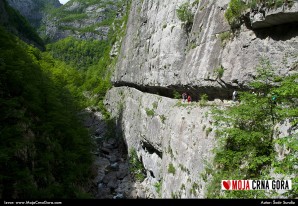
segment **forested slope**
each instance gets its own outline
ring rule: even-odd
[[[87,132],[81,125],[76,114],[80,107],[76,98],[72,95],[80,82],[80,77],[76,71],[62,63],[54,60],[48,53],[42,53],[37,49],[26,44],[1,28],[0,33],[0,74],[0,137],[1,141],[0,170],[0,198],[64,198],[87,197],[87,187],[92,162],[91,149],[91,142]],[[67,76],[67,80],[63,77]]]

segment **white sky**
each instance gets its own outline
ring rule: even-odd
[[[59,0],[61,4],[64,4],[68,2],[70,0]]]

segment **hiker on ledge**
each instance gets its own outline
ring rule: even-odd
[[[186,102],[187,98],[187,93],[185,91],[182,95],[182,98],[183,102]]]
[[[189,104],[192,100],[190,95],[188,95],[187,100]]]
[[[238,94],[236,90],[235,89],[232,96],[232,100],[235,102],[237,98],[237,94]]]

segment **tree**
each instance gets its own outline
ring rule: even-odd
[[[66,81],[64,74],[77,74],[71,72],[69,67],[59,67],[65,72],[56,70],[57,63],[47,55],[43,56],[40,50],[29,46],[0,27],[0,42],[1,46],[0,61],[0,139],[1,143],[0,148],[0,197],[6,198],[75,198],[92,196],[83,189],[90,178],[92,159],[91,151],[92,145],[86,129],[82,125],[76,114],[79,108],[68,86],[74,86],[72,80]]]
[[[176,10],[179,21],[180,19],[184,24],[185,28],[187,32],[189,32],[193,24],[194,15],[191,10],[191,6],[189,2],[184,2],[186,3],[181,4],[177,10]]]
[[[272,72],[272,69],[268,60],[262,60],[261,65],[258,69],[258,75],[251,85],[251,90],[246,92],[240,92],[240,101],[241,103],[226,109],[217,109],[213,111],[214,117],[217,127],[216,133],[219,141],[219,145],[215,150],[215,157],[213,162],[215,169],[212,175],[213,177],[210,185],[221,185],[221,180],[228,179],[270,179],[269,172],[271,168],[278,172],[283,168],[283,173],[287,175],[295,174],[297,181],[297,176],[293,165],[297,165],[297,147],[298,141],[297,137],[292,137],[277,138],[275,129],[277,124],[287,120],[292,121],[292,128],[297,127],[298,108],[297,110],[298,88],[297,84],[298,74],[284,78],[281,82],[273,82],[276,79]],[[249,191],[230,191],[220,194],[219,188],[208,187],[208,197],[249,198],[262,198],[267,197],[263,191],[254,191],[253,193]],[[288,142],[287,148],[292,148],[290,153],[286,156],[287,161],[278,162],[275,158],[276,152],[274,148],[275,144],[282,144],[286,145],[285,142]],[[276,105],[272,100],[273,92],[277,97]],[[291,196],[297,196],[297,187],[292,192]]]
[[[231,26],[233,28],[237,28],[241,24],[240,20],[243,12],[247,7],[245,3],[241,0],[231,0],[229,4],[228,8],[225,13],[224,15],[226,19]]]

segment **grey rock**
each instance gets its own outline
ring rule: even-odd
[[[115,146],[117,145],[117,140],[115,139],[108,139],[107,143],[112,145]]]
[[[108,159],[100,157],[97,157],[95,162],[94,164],[97,169],[97,175],[94,181],[99,183],[102,182],[103,179],[105,175],[105,171],[107,167],[108,167],[110,163],[109,163]]]
[[[111,179],[110,179],[107,185],[108,188],[115,189],[118,187],[118,180],[113,178]]]
[[[119,111],[117,106],[121,101],[125,109],[123,112],[121,123],[123,130],[122,132],[128,147],[128,152],[132,147],[136,150],[149,174],[142,185],[135,184],[132,191],[136,191],[135,196],[139,198],[154,197],[152,194],[156,194],[156,189],[153,185],[158,181],[163,180],[162,184],[164,188],[171,188],[171,190],[163,190],[163,198],[171,198],[171,191],[179,191],[182,184],[190,185],[185,191],[189,191],[194,182],[199,183],[200,181],[198,174],[204,170],[204,161],[212,158],[211,150],[215,144],[214,133],[211,132],[207,137],[202,124],[206,124],[206,128],[211,127],[211,117],[205,114],[209,112],[209,107],[201,107],[195,106],[183,107],[175,106],[179,100],[172,99],[151,94],[144,93],[132,88],[122,87],[113,88],[107,93],[105,101],[109,103],[107,108],[111,113],[112,117],[117,116]],[[146,113],[146,108],[151,108],[155,101],[158,105],[154,113],[154,117],[149,117]],[[168,173],[168,166],[170,162],[174,165],[179,175],[175,175]],[[120,162],[118,176],[128,165]],[[167,124],[162,123],[159,115],[164,115],[168,121]],[[204,198],[204,190],[197,191],[198,197]],[[162,156],[157,155],[154,151],[162,151]],[[184,198],[193,197],[186,192]],[[122,94],[126,97],[124,100],[120,94]],[[143,142],[149,144],[144,146]],[[150,147],[156,148],[154,150]]]
[[[130,176],[128,175],[126,176],[121,180],[120,179],[118,187],[115,191],[115,192],[120,193],[126,194],[126,197],[131,197],[131,194],[133,190],[133,184],[134,184]]]
[[[94,4],[86,6],[86,5],[76,1],[72,2],[68,2],[68,4],[64,5],[63,9],[67,11],[74,12],[78,12],[86,15],[87,16],[78,20],[68,21],[64,21],[59,17],[53,16],[50,14],[45,15],[42,19],[43,24],[45,24],[45,29],[41,31],[41,35],[45,35],[54,41],[71,36],[80,39],[85,40],[89,39],[100,40],[107,40],[110,27],[105,25],[97,26],[94,30],[90,30],[90,27],[97,25],[106,20],[112,12],[121,12],[116,16],[122,16],[122,13],[125,11],[125,5],[119,4],[119,0],[115,0],[113,5],[108,4],[104,1],[100,2],[95,2]],[[87,28],[89,28],[88,31],[81,31]]]
[[[109,173],[105,175],[102,181],[104,184],[108,184],[112,179],[112,181],[117,180],[116,175],[117,177],[117,173],[115,172],[109,172]]]
[[[110,188],[101,188],[103,189],[99,189],[97,194],[96,198],[101,199],[111,199],[113,196],[110,191]]]
[[[33,27],[38,28],[40,25],[44,16],[44,12],[43,9],[50,4],[51,6],[58,7],[62,6],[62,4],[58,1],[60,0],[41,0],[37,1],[31,0],[7,0],[10,6],[20,12],[20,14],[24,16],[30,22]]]
[[[230,32],[231,28],[225,19],[224,14],[228,6],[229,1],[213,1],[201,0],[197,7],[193,7],[194,21],[191,31],[187,34],[176,14],[176,10],[182,2],[169,0],[155,2],[138,0],[132,2],[130,17],[128,22],[126,35],[123,39],[116,67],[112,80],[116,85],[137,85],[141,88],[145,86],[148,91],[156,89],[165,88],[172,92],[170,88],[174,87],[181,89],[188,88],[195,99],[199,99],[199,94],[206,93],[210,98],[228,99],[234,88],[248,87],[249,82],[253,80],[256,74],[256,68],[260,65],[260,57],[267,57],[271,61],[275,73],[282,76],[289,75],[297,62],[296,52],[298,48],[297,39],[297,27],[293,26],[284,29],[288,32],[278,32],[277,27],[266,30],[254,31],[242,24],[237,35],[230,34],[230,38],[226,38],[224,46],[221,38],[224,32]],[[218,80],[216,70],[220,67],[224,68],[223,76]],[[297,15],[296,5],[286,13]],[[268,14],[268,18],[276,14]],[[293,20],[298,19],[294,15]]]
[[[298,22],[298,2],[294,2],[294,3],[291,7],[288,5],[284,4],[280,7],[276,8],[266,8],[262,9],[262,12],[257,11],[255,12],[250,12],[249,14],[252,28],[256,29],[270,27],[277,25],[279,25],[294,22]]]
[[[125,199],[125,195],[121,193],[119,193],[112,198],[114,199]]]
[[[113,149],[116,147],[113,145],[109,144],[105,142],[104,141],[103,146],[104,148],[109,149]]]
[[[117,179],[118,179],[122,180],[124,177],[128,175],[128,171],[122,170],[120,171],[118,171],[117,174]]]
[[[98,185],[98,189],[102,189],[105,188],[104,184],[103,183],[99,183]]]
[[[120,159],[115,155],[111,155],[109,158],[110,162],[113,163],[114,163]],[[119,167],[119,166],[118,165],[118,167]]]
[[[101,152],[107,155],[111,153],[112,151],[112,150],[105,148],[101,148],[101,150],[100,148]]]
[[[119,165],[116,161],[114,164],[113,162],[110,166],[113,171],[118,171],[119,169]]]

